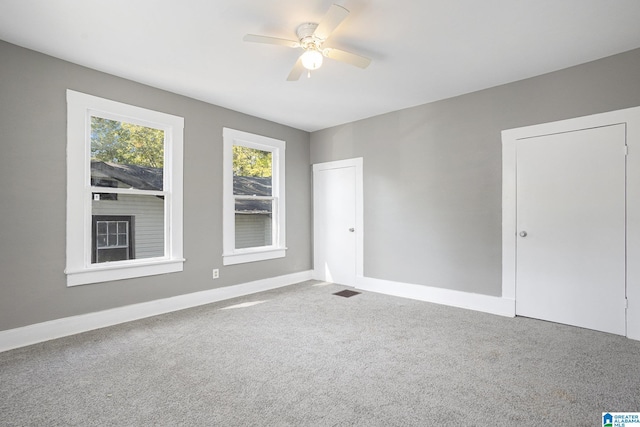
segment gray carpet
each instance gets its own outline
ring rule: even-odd
[[[640,343],[617,336],[524,318],[512,319],[366,292],[347,298],[331,295],[345,287],[307,282],[294,286],[160,316],[0,353],[0,426],[94,426],[453,426],[524,425],[601,426],[602,411],[640,411]]]

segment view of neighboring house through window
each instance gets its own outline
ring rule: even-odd
[[[68,286],[134,277],[182,271],[182,198],[183,118],[68,90],[67,95],[68,118],[67,123],[67,265],[66,270]]]
[[[91,160],[92,214],[94,219],[108,215],[111,221],[97,221],[97,226],[92,228],[92,262],[97,263],[133,259],[160,257],[164,256],[164,203],[163,182],[164,148],[165,136],[163,130],[91,115]],[[131,238],[124,239],[124,229],[136,231],[131,233]]]
[[[224,265],[276,258],[285,256],[284,152],[285,146],[284,141],[225,128],[224,133],[224,258]]]
[[[275,200],[272,189],[272,152],[260,150],[239,145],[233,145],[233,191],[235,203],[235,249],[256,247],[271,246],[273,242],[272,238],[273,220],[273,205]]]

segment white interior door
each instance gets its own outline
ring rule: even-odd
[[[313,183],[314,187],[314,274],[316,279],[354,286],[358,267],[358,238],[362,232],[358,217],[358,166],[348,161],[340,161],[314,165]]]
[[[516,314],[618,334],[625,335],[625,265],[626,261],[625,236],[625,124],[614,125],[518,140],[516,145],[517,179],[517,208]]]

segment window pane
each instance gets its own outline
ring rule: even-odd
[[[235,235],[236,249],[255,247],[268,246],[272,245],[272,226],[273,200],[265,200],[237,199],[235,203]]]
[[[117,235],[115,232],[114,228],[115,228],[112,223],[109,223],[108,245],[110,247],[114,247],[118,246]]]
[[[97,226],[97,233],[100,235],[106,235],[108,227],[107,226],[107,222],[105,221],[98,221]]]
[[[163,190],[164,135],[164,131],[139,125],[92,116],[91,121],[91,185],[99,187],[124,188],[131,188],[147,190]]]
[[[100,222],[96,223],[94,240],[98,248],[106,246],[114,248],[119,247],[129,248],[130,253],[128,258],[121,259],[138,259],[164,257],[165,215],[165,202],[163,198],[151,195],[141,195],[119,194],[118,200],[92,200],[92,213],[93,217],[107,218],[108,232],[102,233],[103,227]],[[106,241],[103,240],[102,234],[106,235]],[[99,255],[96,262],[101,262]]]
[[[247,195],[268,196],[272,196],[272,152],[259,150],[237,145],[233,147],[233,157],[234,195]]]
[[[107,249],[102,249],[97,251],[97,257],[96,262],[99,263],[113,261],[118,261],[125,260],[129,259],[128,254],[128,248],[109,248]]]
[[[119,221],[118,224],[118,246],[128,246],[128,222],[123,221]]]

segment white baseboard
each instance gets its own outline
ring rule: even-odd
[[[96,312],[63,318],[4,331],[0,331],[0,352],[17,348],[49,340],[144,318],[198,306],[251,294],[290,285],[312,279],[312,270],[250,282],[242,284],[193,293]]]
[[[511,299],[486,295],[465,292],[447,289],[391,281],[366,277],[360,277],[356,279],[356,288],[368,291],[434,303],[483,312],[509,317],[515,317],[515,300]]]

